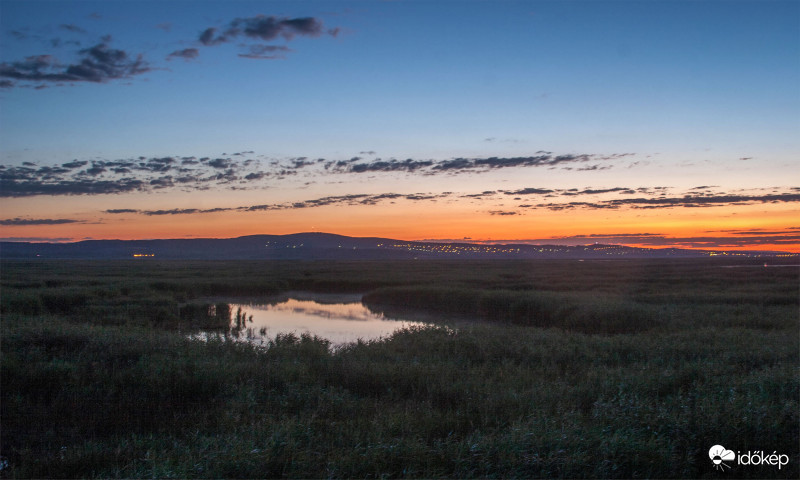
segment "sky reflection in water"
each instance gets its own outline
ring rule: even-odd
[[[359,339],[369,340],[387,336],[399,329],[410,326],[422,326],[426,323],[414,321],[389,319],[380,314],[373,312],[360,303],[360,296],[342,299],[341,303],[323,303],[314,299],[304,299],[290,298],[277,304],[258,303],[242,304],[230,303],[234,323],[239,307],[248,320],[240,335],[240,339],[250,341],[256,344],[265,344],[279,333],[293,332],[298,336],[305,332],[330,340],[335,346],[355,341]]]

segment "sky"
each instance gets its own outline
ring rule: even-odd
[[[648,247],[800,251],[800,1],[292,1],[1,1],[0,6],[0,236],[2,240],[68,242],[89,239],[226,238],[244,235],[319,232],[413,240],[578,244],[609,243]]]

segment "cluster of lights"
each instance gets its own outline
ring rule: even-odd
[[[430,253],[444,253],[451,254],[474,253],[505,254],[516,253],[520,253],[520,249],[507,247],[504,248],[495,246],[471,245],[435,244],[419,244],[408,243],[404,244],[389,244],[391,245],[378,244],[377,247],[383,247]]]
[[[524,253],[521,248],[517,247],[490,245],[466,244],[431,243],[377,243],[376,248],[402,249],[412,252],[459,255],[464,254],[493,254],[502,255]],[[627,247],[619,245],[604,245],[595,244],[582,246],[583,251],[599,252],[605,255],[625,256],[633,253]],[[535,247],[531,244],[532,250],[525,250],[529,252],[534,251],[541,253],[558,253],[568,251],[575,247],[555,246],[541,246]],[[761,257],[752,253],[727,252],[722,251],[707,251],[706,256],[718,256]],[[265,248],[279,248],[294,249],[304,247],[304,244],[282,244],[278,242],[267,242]],[[789,253],[777,255],[769,255],[770,257],[787,258],[797,258],[798,254]],[[667,249],[660,253],[669,256],[679,253]],[[154,256],[153,254],[134,254],[134,257],[141,257]],[[653,248],[639,248],[637,252],[642,250],[653,251]],[[337,248],[344,248],[341,244]],[[354,250],[358,248],[354,246]]]
[[[753,255],[747,253],[731,252],[722,252],[712,251],[707,254],[710,256],[740,256],[749,257]]]
[[[492,245],[476,245],[430,244],[423,244],[405,243],[403,244],[378,244],[377,247],[394,248],[420,252],[458,254],[466,253],[493,254],[515,254],[523,253],[519,247],[503,247]],[[582,248],[585,251],[599,251],[603,252],[607,255],[626,255],[630,252],[623,247],[614,245],[609,246],[595,247],[586,246]],[[571,250],[569,247],[549,246],[542,246],[533,249],[539,253],[557,253]]]
[[[627,255],[632,252],[624,246],[614,245],[607,245],[599,246],[595,245],[594,247],[584,247],[584,251],[590,250],[596,252],[602,252],[606,255],[618,255],[622,256]],[[649,249],[641,249],[644,250],[651,250]],[[672,254],[669,251],[668,254]]]
[[[136,253],[135,253],[134,252],[133,257],[153,257],[156,255],[151,253],[150,254]]]
[[[282,248],[291,248],[293,249],[304,246],[304,244],[298,244],[300,245],[294,244],[284,244]],[[266,247],[271,248],[281,248],[281,246],[277,244],[271,246],[269,243],[271,242],[267,242]]]

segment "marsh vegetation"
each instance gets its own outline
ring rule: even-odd
[[[736,466],[724,477],[798,477],[800,434],[799,270],[795,268],[722,268],[723,262],[696,261],[364,262],[2,262],[0,309],[2,313],[1,475],[8,478],[39,477],[259,477],[720,477],[707,454],[716,443],[732,449],[787,453],[791,459],[787,467]],[[307,334],[279,334],[260,347],[221,336],[200,342],[187,334],[200,329],[227,329],[249,315],[202,299],[212,297],[260,297],[292,290],[325,293],[361,293],[368,308],[395,317],[412,308],[443,320],[443,326],[405,328],[386,338],[331,348],[330,341]],[[484,320],[455,328],[444,326],[453,315]]]

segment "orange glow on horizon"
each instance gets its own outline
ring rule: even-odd
[[[0,236],[7,238],[35,238],[74,241],[97,239],[229,238],[261,234],[288,234],[306,232],[325,232],[357,237],[382,237],[408,241],[439,240],[481,243],[612,243],[647,248],[673,247],[709,250],[770,250],[800,253],[800,230],[794,225],[799,212],[784,206],[766,207],[762,205],[710,208],[645,210],[641,209],[548,211],[535,210],[503,215],[465,203],[448,204],[399,202],[383,207],[358,205],[333,206],[253,212],[231,211],[207,213],[146,215],[134,214],[104,215],[101,221],[87,214],[85,220],[62,224],[0,226]]]

